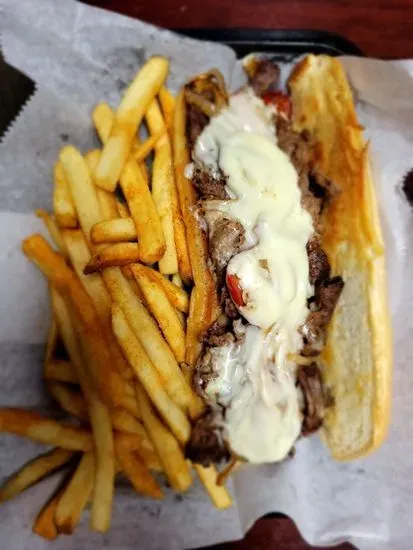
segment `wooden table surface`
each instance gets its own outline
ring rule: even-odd
[[[203,0],[87,0],[89,3],[144,20],[163,27],[174,28],[213,27],[226,28],[230,27],[327,30],[339,33],[358,44],[368,56],[384,58],[400,58],[413,57],[413,0]]]
[[[167,28],[194,28],[198,27],[227,28],[306,29],[332,31],[340,34],[356,43],[366,55],[385,59],[413,57],[413,0],[204,0],[87,0],[87,3],[118,12]],[[303,541],[292,521],[283,517],[274,517],[259,520],[247,535],[244,541],[216,546],[213,550],[308,550],[312,548]],[[341,544],[335,550],[350,550],[355,547],[349,544]]]

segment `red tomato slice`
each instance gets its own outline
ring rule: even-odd
[[[242,308],[245,304],[242,293],[242,288],[240,285],[240,279],[235,275],[227,274],[226,279],[226,283],[227,287],[232,299],[237,306]]]
[[[270,91],[263,94],[262,98],[265,104],[270,105],[274,105],[279,113],[283,114],[289,119],[291,118],[292,110],[292,103],[290,97],[284,93],[279,91],[275,92]]]

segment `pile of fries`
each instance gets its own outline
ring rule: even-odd
[[[55,448],[26,465],[0,489],[0,500],[10,499],[57,469],[68,466],[65,480],[38,515],[33,528],[38,535],[48,539],[73,532],[86,505],[91,501],[91,528],[102,533],[109,529],[116,474],[127,476],[137,493],[159,499],[163,497],[162,487],[153,476],[153,472],[161,472],[175,491],[186,492],[193,482],[192,467],[196,471],[215,506],[222,509],[232,504],[226,488],[218,482],[216,468],[193,465],[184,457],[184,447],[190,436],[192,422],[203,410],[203,402],[192,390],[192,372],[200,350],[200,335],[217,315],[217,303],[213,281],[208,269],[205,237],[193,214],[197,197],[191,183],[184,175],[189,156],[185,133],[186,119],[184,90],[175,99],[164,86],[168,71],[168,60],[154,56],[140,69],[115,112],[106,104],[98,104],[91,117],[103,147],[83,154],[71,145],[61,150],[54,169],[53,215],[37,211],[47,226],[54,248],[41,235],[32,235],[23,242],[23,252],[46,276],[50,289],[52,316],[44,364],[44,377],[51,396],[71,417],[65,424],[22,409],[0,409],[0,430],[38,440]],[[139,137],[143,123],[150,136],[142,143]],[[151,169],[146,161],[149,155],[153,156]]]

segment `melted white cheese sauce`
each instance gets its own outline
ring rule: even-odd
[[[289,158],[277,145],[271,110],[249,90],[231,97],[230,106],[213,119],[198,138],[195,149],[195,161],[207,165],[212,172],[220,168],[227,177],[227,190],[232,200],[214,202],[208,207],[217,209],[239,220],[247,232],[247,241],[251,247],[231,258],[226,273],[238,276],[243,292],[244,306],[239,307],[240,313],[250,322],[244,343],[216,349],[219,376],[208,384],[207,391],[211,398],[227,406],[225,421],[226,436],[233,451],[252,462],[271,462],[283,459],[289,452],[300,432],[301,418],[298,392],[295,385],[295,365],[287,360],[288,354],[297,352],[303,344],[298,329],[308,315],[307,300],[313,293],[308,279],[309,271],[306,244],[313,232],[312,218],[302,207],[297,173]]]

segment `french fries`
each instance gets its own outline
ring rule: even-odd
[[[89,373],[84,366],[84,343],[78,333],[76,334],[70,312],[65,302],[56,290],[52,289],[51,296],[54,311],[64,343],[74,365],[86,400],[93,433],[96,464],[94,490],[92,506],[91,525],[94,530],[104,532],[109,529],[113,496],[115,471],[113,435],[109,413],[96,391]]]
[[[91,274],[111,266],[121,266],[130,264],[138,261],[140,257],[140,246],[136,243],[118,243],[106,247],[100,250],[95,254],[91,258],[84,268],[85,275]]]
[[[75,371],[72,364],[68,361],[54,358],[50,360],[46,360],[44,368],[44,376],[46,380],[50,380],[74,384],[78,383],[78,379]]]
[[[193,397],[193,393],[184,376],[172,352],[163,337],[156,323],[134,292],[118,268],[109,268],[104,271],[106,285],[113,301],[120,306],[127,319],[129,324],[159,375],[162,384],[168,394],[175,403],[185,411],[188,407]]]
[[[75,417],[85,421],[89,418],[85,399],[80,392],[72,390],[65,384],[58,382],[49,382],[48,386],[48,390],[51,395],[60,406],[62,409]]]
[[[205,467],[199,464],[194,464],[194,467],[201,481],[215,506],[219,509],[224,509],[232,506],[232,500],[227,490],[224,486],[218,485],[217,481],[218,473],[214,465]]]
[[[116,112],[115,120],[95,173],[96,184],[106,190],[113,191],[118,181],[127,158],[130,152],[133,138],[148,106],[158,92],[166,78],[168,70],[168,62],[165,58],[157,57],[151,57],[137,74],[134,80],[127,90]]]
[[[129,447],[129,438],[124,438],[122,434],[117,434],[115,441],[116,456],[121,466],[123,471],[129,479],[136,490],[137,491],[142,494],[157,499],[163,499],[163,494],[160,488],[139,456],[135,451]]]
[[[48,501],[41,510],[36,519],[33,526],[33,532],[39,536],[47,540],[55,540],[59,535],[54,519],[55,512],[60,498],[63,493],[63,489],[59,489]]]
[[[188,490],[192,483],[192,478],[190,468],[176,439],[162,423],[153,410],[150,402],[144,390],[141,385],[137,382],[136,387],[142,418],[146,429],[159,457],[164,471],[172,488],[179,492],[184,492]]]
[[[60,161],[57,161],[54,168],[54,182],[53,205],[53,210],[59,225],[66,228],[77,228],[77,217],[70,190]]]
[[[135,159],[129,158],[126,162],[120,177],[120,184],[128,204],[131,216],[134,222],[138,241],[140,249],[140,258],[142,262],[150,264],[160,260],[164,257],[166,242],[167,238],[163,230],[165,229],[161,223],[161,215],[157,210],[149,189],[143,178]]]
[[[73,455],[73,452],[65,449],[57,448],[42,455],[31,461],[9,479],[0,489],[0,502],[13,498],[42,479],[54,472],[69,462]]]
[[[185,361],[185,333],[178,315],[175,309],[168,299],[163,287],[159,282],[158,278],[153,274],[155,271],[143,268],[138,264],[131,266],[131,267],[151,312],[157,321],[166,339],[176,358],[179,363]]]
[[[73,475],[58,502],[54,515],[54,522],[59,533],[72,534],[80,519],[83,511],[91,495],[93,489],[95,476],[95,459],[93,453],[84,453]]]
[[[23,251],[42,271],[59,292],[67,299],[76,319],[77,326],[82,329],[83,333],[88,335],[84,346],[90,371],[101,396],[108,404],[121,405],[123,393],[123,383],[118,372],[114,370],[113,359],[108,349],[105,333],[92,301],[85,289],[75,275],[66,264],[61,256],[54,252],[42,237],[38,235],[34,235],[23,242]]]
[[[137,239],[136,227],[132,218],[117,218],[98,223],[92,227],[91,234],[91,240],[94,244],[109,243],[116,243],[132,241]]]
[[[57,421],[45,418],[37,413],[21,409],[7,408],[2,408],[0,411],[0,432],[4,432],[28,437],[39,442],[75,451],[91,451],[93,443],[91,434],[86,430],[61,424]]]
[[[153,366],[146,353],[136,337],[119,305],[114,304],[112,310],[112,323],[114,332],[120,345],[128,359],[138,378],[151,398],[152,401],[161,415],[181,444],[185,444],[188,440],[190,432],[190,425],[188,420],[180,408],[174,404],[167,394],[161,382],[158,372]]]
[[[185,177],[185,167],[190,161],[186,135],[186,104],[183,90],[175,99],[164,86],[168,70],[168,60],[154,56],[140,69],[115,112],[104,102],[96,106],[91,117],[103,146],[83,154],[70,144],[62,148],[54,168],[53,215],[41,209],[36,213],[44,222],[57,252],[39,235],[32,235],[23,242],[23,252],[48,278],[52,308],[52,316],[45,353],[43,375],[51,397],[77,424],[62,423],[23,409],[0,408],[0,431],[27,437],[54,446],[53,450],[27,464],[0,488],[0,502],[13,497],[70,462],[75,453],[81,453],[77,466],[42,509],[33,526],[33,531],[49,541],[74,531],[87,504],[91,500],[91,528],[104,533],[110,526],[115,474],[122,471],[138,493],[161,500],[165,495],[149,471],[161,472],[175,491],[186,492],[193,482],[192,464],[185,459],[184,448],[190,436],[191,424],[204,410],[205,404],[192,388],[193,370],[202,348],[202,334],[218,316],[218,299],[213,278],[209,270],[206,237],[196,218],[197,195],[190,180]],[[234,460],[218,475],[215,468],[193,465],[214,505],[222,509],[231,505],[231,498],[222,483],[234,466]],[[150,135],[141,140],[143,121]],[[153,163],[146,162],[153,151]]]
[[[181,244],[181,232],[185,233],[180,213],[176,211],[177,201],[172,162],[172,154],[170,142],[162,115],[156,100],[152,100],[146,113],[146,119],[150,131],[152,135],[162,134],[155,145],[155,156],[153,165],[152,180],[152,195],[159,214],[166,243],[166,250],[159,262],[159,268],[162,273],[168,274],[172,274],[178,271],[178,260],[176,243]],[[185,245],[185,237],[183,234],[184,243]]]

